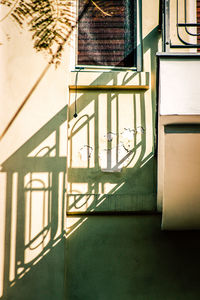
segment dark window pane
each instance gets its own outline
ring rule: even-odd
[[[89,1],[79,0],[79,10],[78,39],[78,64],[85,65],[119,66],[124,67],[130,67],[135,66],[136,56],[136,6],[134,0],[103,0]]]

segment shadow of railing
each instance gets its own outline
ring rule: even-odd
[[[97,208],[105,210],[112,210],[109,201],[107,207],[98,206],[100,201],[102,204],[102,196],[111,198],[112,194],[117,195],[130,195],[129,200],[134,202],[133,195],[136,195],[135,204],[127,205],[127,208],[118,207],[119,210],[156,210],[156,204],[155,198],[156,192],[154,151],[155,131],[155,102],[153,102],[151,96],[142,90],[120,91],[110,91],[108,86],[105,90],[97,91],[83,90],[71,92],[72,103],[69,108],[69,122],[70,126],[69,135],[69,153],[68,176],[68,212],[77,212],[76,208],[78,201],[83,202],[83,211],[98,210]],[[113,72],[101,75],[91,84],[95,85],[99,80],[103,86],[107,83],[111,81],[115,86],[119,84],[118,77],[121,72]],[[135,75],[139,77],[138,81],[141,85],[141,74],[135,73],[129,75],[129,72],[124,72],[124,84],[128,84]],[[75,104],[72,98],[76,99],[77,118],[73,118],[75,108]],[[151,199],[146,205],[142,198],[144,194],[146,198]],[[115,186],[105,192],[107,183]],[[130,111],[123,111],[123,107],[125,109]],[[116,190],[120,187],[120,192]],[[84,197],[89,198],[84,200]],[[140,202],[139,206],[136,204]]]
[[[55,289],[54,281],[60,288],[59,294],[63,294],[64,279],[63,274],[64,248],[64,240],[65,228],[64,224],[65,216],[65,187],[66,165],[66,156],[61,156],[59,146],[63,128],[63,125],[66,125],[67,107],[65,107],[57,114],[18,150],[3,163],[1,172],[7,176],[5,181],[6,189],[5,229],[4,260],[3,298],[15,297],[15,299],[23,299],[23,293],[27,293],[29,299],[31,296],[30,285],[37,285],[37,292],[45,296],[49,299],[55,299],[56,292],[48,287],[52,284]],[[22,285],[17,283],[26,276],[31,277],[32,283],[27,285],[27,289]],[[38,271],[38,264],[40,260],[47,261],[40,264],[44,267]],[[59,280],[49,274],[51,271],[56,272]],[[53,261],[49,258],[53,256]],[[62,256],[62,264],[60,260]],[[58,264],[54,264],[57,260]]]
[[[69,121],[71,128],[69,136],[69,165],[66,171],[67,157],[60,154],[60,145],[67,142],[61,132],[67,130],[67,105],[59,112],[23,145],[3,163],[1,172],[5,175],[6,201],[4,228],[5,238],[3,244],[4,255],[3,276],[3,286],[2,299],[27,299],[35,299],[35,290],[37,289],[38,298],[61,299],[64,292],[64,260],[66,231],[65,225],[66,205],[65,201],[66,189],[66,172],[68,172],[67,206],[69,211],[78,208],[85,212],[114,210],[112,211],[149,210],[155,210],[156,184],[154,151],[155,117],[155,104],[149,94],[148,111],[145,91],[122,91],[123,96],[130,102],[133,120],[131,128],[122,128],[133,130],[133,138],[123,142],[124,151],[122,157],[118,150],[122,134],[119,121],[121,113],[125,113],[121,107],[121,92],[109,91],[109,87],[102,93],[105,97],[106,111],[104,115],[106,121],[105,132],[101,129],[102,123],[101,113],[103,112],[99,95],[92,92],[87,92],[87,102],[84,95],[79,95],[77,99],[78,119],[73,119],[74,103],[69,108]],[[122,172],[103,172],[99,153],[105,149],[99,149],[100,144],[99,139],[106,134],[105,147],[110,147],[114,140],[107,139],[107,134],[112,133],[113,129],[112,120],[116,119],[114,137],[115,141],[114,154],[106,155],[106,168],[122,169]],[[86,145],[90,146],[92,140],[93,155],[90,161],[88,148],[86,152],[86,161],[83,161],[81,167],[75,166],[73,157],[79,152],[76,142],[72,141],[86,128]],[[105,86],[110,80],[117,86],[119,72],[111,72],[97,77]],[[81,218],[68,228],[67,234],[72,234],[83,222],[85,218]],[[126,85],[137,73],[125,73],[123,84]],[[93,105],[93,112],[86,117],[87,105]],[[83,193],[76,184],[82,183],[88,185]],[[111,161],[114,155],[114,163]],[[116,110],[112,109],[114,104]]]

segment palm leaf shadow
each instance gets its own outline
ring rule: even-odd
[[[99,6],[104,2],[96,4],[96,2],[91,0],[83,0],[83,7],[76,18],[74,0],[0,0],[0,4],[5,6],[8,8],[8,12],[0,21],[0,22],[10,16],[22,28],[28,25],[28,30],[32,33],[33,47],[38,51],[46,52],[50,57],[50,63],[54,63],[56,66],[60,64],[64,47],[68,41],[73,31],[90,6],[104,14],[108,14]]]

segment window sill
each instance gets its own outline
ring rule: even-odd
[[[69,88],[71,91],[82,90],[107,90],[105,89],[114,90],[147,90],[149,89],[149,85],[70,85]]]
[[[149,72],[144,72],[122,71],[117,71],[119,72],[114,71],[106,72],[102,71],[96,72],[90,71],[80,70],[75,72],[71,72],[70,77],[69,88],[71,91],[76,90],[103,90],[107,89],[114,90],[148,90],[150,85],[150,77]]]
[[[78,65],[78,67],[77,65],[73,71],[72,69],[72,72],[76,72],[81,70],[84,71],[93,71],[100,72],[104,71],[105,72],[116,71],[120,72],[118,71],[129,71],[136,72],[137,70],[137,68],[135,67],[125,67],[109,66],[103,66],[87,65]]]

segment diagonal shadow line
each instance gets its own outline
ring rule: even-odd
[[[92,82],[91,81],[90,85],[98,85],[100,81],[101,83],[101,85],[107,85],[112,79],[116,86],[118,83],[118,75],[122,73],[121,72],[115,71],[110,71],[108,72],[104,72],[97,78]],[[94,92],[92,91],[87,90],[85,91],[87,94],[87,103],[84,101],[83,100],[85,96],[85,95],[80,96],[76,101],[77,111],[78,112],[82,111],[93,99],[94,101]],[[126,85],[133,77],[138,76],[140,77],[140,73],[136,72],[133,72],[126,81]],[[69,112],[74,111],[75,107],[75,103],[72,103],[69,107]],[[70,121],[74,118],[73,113],[69,113],[69,121]],[[106,93],[110,92],[109,90],[109,86],[108,84],[108,89],[104,91],[102,90],[101,89],[101,93]],[[125,78],[129,73],[130,72],[125,72],[124,77]],[[76,91],[71,91],[71,94],[76,93]],[[126,91],[122,91],[120,92],[127,93],[127,91]],[[80,73],[83,71],[81,70],[79,73]],[[137,92],[138,94],[138,91],[134,91]],[[145,92],[143,91],[142,91],[143,93]]]
[[[117,168],[131,156],[133,155],[133,157],[135,153],[136,154],[137,149],[142,146],[142,142],[139,142],[134,149],[129,151],[124,157],[113,166],[113,168]]]
[[[130,71],[113,71],[115,70],[103,73],[89,85],[98,85],[100,81],[102,85],[108,84],[112,79],[115,85],[117,85],[118,81],[118,75],[122,72],[124,72],[124,77],[122,81],[122,84],[126,84],[136,76],[139,76],[139,80],[141,84],[141,72],[137,72],[135,71],[130,74]],[[158,47],[157,43],[160,35],[159,31],[159,27],[157,26],[143,39],[143,43],[144,47],[143,48],[145,53],[150,49],[152,50],[151,61],[151,65],[152,69],[156,69],[156,52],[158,51]],[[85,108],[87,104],[83,101],[84,95],[78,98],[76,104],[79,112]],[[87,91],[87,94],[88,98],[86,99],[91,99],[92,102],[92,91]],[[144,75],[146,76],[146,81],[149,82],[150,78],[148,72]],[[69,110],[75,111],[74,110],[74,103],[69,106]],[[69,120],[70,122],[73,118],[73,114],[69,114]],[[155,93],[152,89],[152,97],[154,97]],[[105,91],[101,91],[102,94]],[[127,78],[128,74],[130,76]],[[79,73],[83,72],[82,70]],[[88,74],[86,73],[84,70],[84,73]],[[108,89],[109,91],[109,87],[108,85]],[[70,92],[73,93],[73,91]],[[154,122],[155,124],[155,119]]]
[[[0,140],[3,138],[21,111],[31,96],[38,86],[42,79],[45,75],[54,62],[57,57],[57,56],[60,51],[68,41],[75,28],[76,28],[78,24],[83,17],[84,15],[87,11],[91,3],[90,0],[86,0],[88,1],[84,4],[84,6],[82,10],[78,16],[77,20],[75,20],[75,24],[71,26],[67,35],[63,41],[63,42],[59,47],[56,52],[56,53],[53,54],[51,59],[41,73],[36,81],[19,107],[3,131],[0,136]]]
[[[25,157],[42,142],[46,138],[62,124],[67,120],[67,105],[64,107],[50,120],[39,130],[26,142],[15,152],[5,161],[2,164],[3,170],[2,168],[2,172],[14,164],[15,167],[17,161],[21,156]],[[39,160],[39,158],[31,158],[34,159]],[[53,156],[51,160],[55,159]]]
[[[80,200],[81,199],[85,196],[89,196],[88,197],[86,201],[88,200],[90,196],[99,196],[96,194],[85,193],[83,194],[73,194],[69,195],[72,196],[77,197],[78,195],[78,199],[75,200],[71,206],[70,204],[67,208],[67,210],[69,210],[76,205],[77,205],[77,204]],[[124,182],[123,179],[117,184],[117,185],[110,190],[108,194],[111,195],[113,195]],[[105,196],[104,195],[102,196],[98,199],[98,202],[95,201],[95,204],[92,204],[90,208],[89,206],[89,209],[93,209],[94,208],[102,201]],[[79,207],[81,207],[86,204],[84,202],[84,204]],[[68,214],[68,211],[67,212]]]
[[[0,140],[4,137],[8,130],[11,126],[23,108],[30,97],[36,89],[40,82],[47,72],[49,68],[52,64],[54,59],[54,56],[52,59],[47,65],[44,69],[27,95],[18,109],[13,116],[4,130],[0,136]],[[88,2],[86,6],[86,7],[78,18],[78,19],[75,26],[72,26],[72,30],[69,33],[68,37],[67,37],[65,43],[68,40],[76,26],[83,16],[85,12],[88,8]],[[123,84],[127,84],[131,79],[137,75],[137,72],[134,72],[127,80],[126,78],[128,74],[127,72],[123,80]],[[111,80],[110,78],[104,81],[102,77],[105,75],[103,73],[98,79],[94,80],[92,84],[95,85],[100,78],[102,82],[102,84],[106,84],[107,83]],[[149,35],[155,34],[156,31],[157,33],[157,28],[156,28],[146,37],[145,38],[143,42],[145,43],[145,40],[149,40]],[[115,75],[112,79],[116,81],[117,75],[121,72],[116,72],[115,70]],[[110,76],[106,76],[107,79]],[[110,73],[111,75],[113,74],[111,73]],[[141,79],[141,74],[140,77]]]
[[[48,251],[49,250],[51,250],[54,246],[54,244],[57,244],[61,239],[65,237],[65,231],[64,231],[55,239],[50,241],[48,245],[45,247],[44,248],[31,262],[22,264],[22,265],[24,268],[22,272],[16,275],[16,276],[15,280],[12,281],[15,282],[15,281],[21,279],[19,278],[22,274],[23,273],[25,274],[27,269],[34,266],[38,260],[42,259]]]
[[[141,121],[141,126],[147,127],[144,125],[148,125],[146,123],[146,112],[145,101],[145,97],[144,93],[140,93],[140,111],[142,112]],[[143,145],[143,146],[136,164],[135,166],[139,167],[140,163],[141,163],[143,158],[146,151],[146,135],[142,135],[141,137],[141,141],[137,146]],[[134,119],[135,121],[134,126],[136,129],[136,105],[135,98],[134,96],[133,101],[135,115]],[[125,158],[125,159],[130,156],[129,155],[133,154],[133,151],[131,151]],[[80,195],[79,198],[75,201],[77,204],[81,197],[82,198]],[[151,154],[151,158],[153,155],[153,151]],[[119,164],[124,160],[122,159],[123,160],[119,162]],[[108,95],[111,95],[108,93],[107,91]],[[94,97],[93,93],[92,96],[93,97]],[[109,101],[111,100],[109,97]],[[81,98],[80,96],[79,100]],[[135,146],[136,148],[136,143]]]
[[[34,147],[33,145],[37,146],[39,140],[42,141],[44,140],[44,136],[46,136],[46,137],[52,132],[52,128],[57,129],[60,123],[60,126],[66,119],[66,115],[67,105],[43,127],[28,141],[19,149],[8,159],[5,161],[3,165],[5,169],[8,165],[9,167],[8,161],[11,160],[12,162],[12,157],[16,155],[16,157],[19,157],[20,156],[22,152],[22,148],[26,150],[22,153],[28,154]],[[57,119],[58,115],[59,117],[57,121]],[[37,139],[34,141],[35,137]]]
[[[87,115],[80,116],[82,117],[76,121],[78,122],[76,122],[71,130],[71,133],[69,137],[68,138],[69,140],[77,133],[83,128],[84,128],[84,126],[88,125],[88,124],[95,116],[95,114],[93,114],[89,116]],[[84,117],[85,117],[88,119],[84,122],[75,130],[74,129],[79,121]]]
[[[3,131],[1,135],[0,136],[0,140],[4,137],[8,130],[11,126],[27,102],[33,93],[34,92],[41,81],[43,77],[44,77],[48,70],[51,65],[51,63],[48,63],[46,67],[44,69],[41,74],[38,78],[33,86],[30,90],[25,98],[13,116],[6,127]]]
[[[24,254],[21,250],[24,246],[24,230],[23,226],[24,210],[23,188],[23,178],[26,170],[24,168],[23,163],[21,163],[21,168],[18,170],[15,169],[16,164],[21,156],[21,161],[27,155],[28,151],[33,150],[35,146],[38,146],[38,141],[43,141],[53,130],[57,130],[61,124],[66,121],[66,111],[67,107],[65,107],[56,115],[44,126],[19,149],[10,157],[4,163],[3,171],[6,172],[10,179],[7,179],[7,189],[6,196],[7,200],[6,209],[6,229],[9,234],[6,235],[5,243],[7,251],[5,259],[4,280],[4,289],[6,293],[11,284],[16,283],[10,281],[9,277],[10,253],[9,249],[11,221],[9,216],[12,209],[12,195],[11,195],[13,187],[12,176],[13,172],[17,172],[17,171],[21,173],[18,186],[17,194],[18,194],[17,198],[20,200],[20,204],[17,209],[17,231],[16,236],[18,236],[16,251],[16,256],[21,263],[20,267],[21,266],[25,268],[21,273],[17,273],[17,265],[15,268],[15,281],[16,281],[25,275],[26,271],[31,267],[32,268],[38,261],[42,259],[46,252],[51,250],[55,246],[53,245],[61,240],[59,239],[64,237],[64,233],[55,239],[57,226],[57,222],[55,210],[56,210],[55,203],[56,201],[53,202],[53,206],[54,206],[52,210],[53,214],[52,219],[56,224],[52,225],[50,222],[48,226],[51,226],[53,236],[51,236],[51,239],[48,244],[30,263],[24,263]],[[62,186],[63,184],[62,206],[64,212],[64,196],[65,192],[64,185],[64,176]],[[60,166],[59,165],[55,166],[57,171],[53,170],[56,176],[54,177],[58,178],[58,171]],[[31,160],[31,166],[35,163],[34,159],[38,161],[38,158],[33,157]],[[58,182],[53,182],[54,189],[58,188]],[[66,166],[66,158],[63,165]],[[64,225],[64,221],[62,219],[62,225]],[[62,213],[62,217],[64,217],[64,213]],[[23,221],[19,223],[19,219]],[[43,234],[41,231],[39,235]],[[58,160],[58,157],[54,159]],[[13,166],[10,170],[10,168],[13,164]]]

